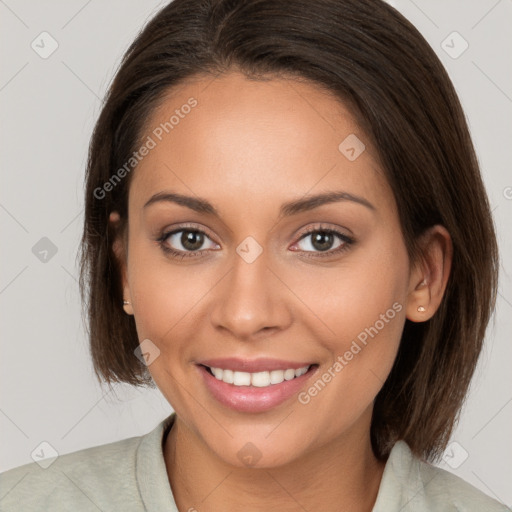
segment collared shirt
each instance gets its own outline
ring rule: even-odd
[[[45,469],[41,467],[50,462],[35,462],[15,468],[0,474],[0,511],[5,512],[57,512],[66,511],[173,512],[178,512],[167,474],[163,452],[164,434],[175,420],[174,412],[148,434],[59,456]],[[398,441],[393,447],[386,463],[373,512],[505,512],[509,509],[451,473],[422,461],[414,456],[405,441]],[[194,510],[193,503],[188,510]]]

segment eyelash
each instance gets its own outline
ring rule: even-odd
[[[302,234],[296,243],[310,235],[316,233],[325,233],[334,235],[340,239],[344,243],[335,249],[323,252],[319,251],[303,251],[305,257],[312,258],[332,257],[350,249],[351,246],[355,243],[354,239],[331,228],[326,228],[319,226],[308,230]],[[185,231],[202,234],[211,239],[205,231],[193,226],[181,226],[177,229],[166,232],[159,236],[156,241],[163,251],[172,257],[180,260],[191,257],[201,257],[202,253],[208,250],[192,251],[179,251],[171,248],[164,242],[172,235]]]

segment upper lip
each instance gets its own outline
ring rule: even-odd
[[[218,368],[251,373],[266,371],[296,369],[312,365],[315,363],[307,362],[303,362],[289,361],[267,358],[251,359],[253,360],[231,357],[226,358],[218,358],[199,361],[198,364],[214,368]]]

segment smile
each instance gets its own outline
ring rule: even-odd
[[[283,370],[261,371],[253,373],[213,367],[205,366],[216,379],[235,386],[241,386],[266,387],[274,385],[297,378],[307,373],[311,365],[308,365],[297,369],[292,368]]]
[[[286,361],[266,358],[255,360],[245,360],[237,358],[217,358],[196,363],[196,367],[210,396],[223,406],[236,411],[246,413],[260,413],[268,411],[288,402],[294,396],[301,391],[319,370],[319,365],[315,363]]]

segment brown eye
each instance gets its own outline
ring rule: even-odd
[[[171,249],[177,252],[198,251],[210,248],[215,248],[216,246],[209,238],[206,234],[201,231],[194,229],[180,229],[167,234],[162,237],[162,241],[166,246],[170,246]],[[204,247],[206,241],[210,240],[214,247]]]
[[[325,252],[330,251],[334,252],[341,247],[350,244],[353,240],[346,236],[333,230],[318,229],[305,234],[297,244],[300,250],[308,252]]]
[[[202,233],[195,231],[187,231],[183,230],[180,238],[180,242],[185,249],[193,251],[200,249],[204,242],[204,236]]]
[[[209,234],[203,229],[190,224],[178,226],[173,229],[162,232],[156,240],[157,244],[164,253],[172,258],[180,260],[187,258],[196,258],[208,255],[211,249],[220,249],[219,245],[213,241]]]
[[[331,249],[335,239],[334,235],[331,233],[317,232],[311,235],[311,245],[316,249],[320,251],[325,251]]]

